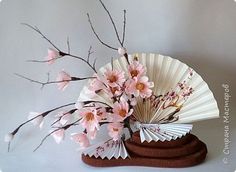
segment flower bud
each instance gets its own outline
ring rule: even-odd
[[[4,140],[5,142],[9,142],[13,140],[14,136],[12,133],[9,133],[5,135]]]
[[[127,53],[127,51],[124,47],[120,47],[119,49],[118,47],[118,54],[123,56],[123,55]]]

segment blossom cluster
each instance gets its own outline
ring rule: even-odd
[[[96,74],[94,79],[90,80],[89,85],[89,89],[92,95],[101,94],[106,95],[112,103],[109,104],[97,101],[90,101],[84,102],[78,101],[76,105],[78,109],[78,113],[81,118],[80,122],[84,129],[84,133],[74,133],[73,138],[76,142],[80,142],[82,147],[90,145],[88,139],[94,139],[96,136],[96,134],[102,124],[107,124],[107,128],[109,136],[115,141],[120,139],[122,135],[123,130],[126,126],[126,120],[129,124],[129,118],[133,112],[133,108],[137,102],[137,98],[149,98],[152,94],[152,88],[154,84],[148,80],[148,78],[145,74],[146,70],[145,67],[136,60],[133,60],[128,66],[128,72],[127,76],[123,71],[114,69],[107,69],[104,73],[100,75]]]

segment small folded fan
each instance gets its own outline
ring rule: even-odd
[[[146,75],[148,76],[150,81],[154,82],[153,94],[156,95],[144,101],[142,98],[138,99],[137,104],[134,108],[133,116],[142,125],[137,125],[140,132],[141,141],[157,141],[159,140],[164,141],[179,138],[189,133],[192,128],[192,125],[184,123],[189,123],[197,121],[220,117],[217,103],[211,91],[206,83],[199,74],[185,64],[176,59],[170,57],[157,54],[133,54],[128,57],[130,61],[135,58],[146,67]],[[85,85],[80,94],[79,101],[95,100],[104,102],[112,106],[114,105],[106,94],[93,94],[92,97],[89,88],[88,90],[89,81],[87,85]],[[125,57],[121,57],[99,69],[98,75],[102,75],[106,69],[111,69],[113,64],[113,69],[122,70],[127,74],[128,70],[127,68],[128,64]],[[179,107],[175,108],[171,107],[164,109],[162,108],[166,103],[177,102]],[[181,89],[185,86],[189,92],[185,94],[185,89]],[[172,98],[172,94],[179,95]]]
[[[116,159],[120,158],[121,157],[123,159],[127,158],[129,155],[122,140],[119,140],[115,141],[111,139],[105,142],[100,143],[89,147],[84,150],[83,149],[83,154],[86,155],[87,155],[90,157],[95,156],[95,158],[101,157],[99,158],[103,159],[106,158],[110,160],[110,159],[114,157]]]

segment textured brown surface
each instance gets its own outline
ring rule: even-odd
[[[141,143],[136,133],[132,136],[132,140],[125,141],[125,144],[130,155],[130,158],[123,159],[121,158],[117,159],[113,158],[111,160],[92,157],[82,155],[82,160],[87,164],[92,166],[101,167],[124,166],[142,166],[163,167],[187,167],[196,165],[204,161],[207,153],[207,149],[205,144],[199,140],[196,136],[189,134],[180,139],[173,141],[166,142],[163,147],[164,142],[159,142]]]

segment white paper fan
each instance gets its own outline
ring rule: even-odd
[[[198,74],[185,64],[176,59],[167,56],[163,56],[158,54],[135,54],[133,55],[129,55],[129,59],[132,60],[135,56],[139,62],[145,66],[149,80],[154,82],[154,86],[153,91],[155,95],[164,95],[172,90],[176,91],[176,92],[181,94],[181,90],[178,88],[178,84],[183,82],[187,85],[192,87],[194,91],[187,99],[183,99],[179,100],[183,105],[180,111],[174,114],[175,120],[170,122],[179,123],[190,123],[196,121],[204,120],[219,117],[219,112],[216,101],[213,95],[206,82]],[[134,108],[134,115],[137,120],[142,123],[148,124],[149,123],[167,123],[166,118],[174,111],[173,107],[162,111],[158,106],[155,110],[152,109],[152,105],[150,101],[145,101],[139,100],[137,104]],[[90,97],[91,93],[88,88],[88,83],[82,90],[78,101],[93,100],[97,100],[105,102],[112,106],[112,103],[108,97],[104,94],[94,95]],[[126,74],[128,72],[126,58],[122,57],[113,61],[113,65],[114,69],[125,71]],[[111,69],[112,65],[110,63],[99,69],[99,74],[103,74],[106,69]],[[190,73],[193,74],[190,78]]]
[[[175,140],[178,138],[180,138],[188,133],[192,130],[193,125],[191,124],[142,124],[138,122],[136,122],[135,125],[140,131],[140,136],[141,142],[148,141],[146,142],[157,141],[166,141]]]
[[[90,157],[94,156],[97,158],[99,157],[103,159],[106,158],[110,159],[109,160],[114,157],[116,159],[120,158],[121,157],[123,159],[127,158],[129,155],[122,140],[119,140],[115,141],[111,139],[110,140],[94,145],[93,145],[89,147],[84,150],[83,149],[83,154],[86,155],[87,155]]]

